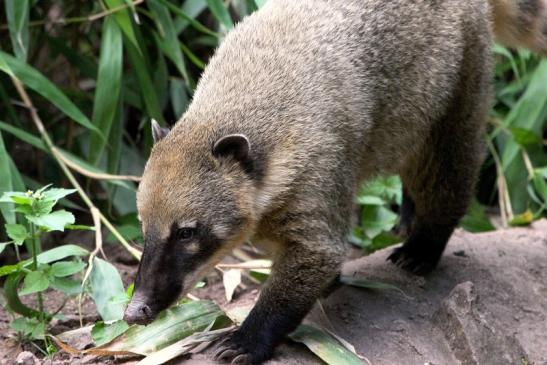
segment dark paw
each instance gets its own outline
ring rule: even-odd
[[[262,344],[258,338],[252,338],[252,336],[247,336],[239,330],[229,335],[226,339],[222,340],[216,347],[214,356],[214,360],[233,364],[242,365],[259,364],[271,357],[273,347]]]
[[[405,270],[418,275],[425,275],[432,271],[437,265],[443,252],[436,252],[429,247],[421,247],[405,244],[404,245],[395,249],[387,259],[399,267]]]

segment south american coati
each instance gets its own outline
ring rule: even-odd
[[[248,240],[268,243],[274,259],[273,271],[246,321],[220,345],[215,358],[236,363],[259,363],[271,357],[275,346],[300,323],[312,306],[337,277],[344,256],[355,191],[363,181],[379,175],[400,174],[404,188],[402,224],[409,234],[402,246],[394,250],[388,260],[413,273],[426,274],[436,266],[448,240],[471,200],[483,150],[483,132],[490,105],[491,49],[493,34],[508,46],[527,46],[540,53],[547,52],[547,0],[269,0],[260,10],[243,20],[228,34],[204,71],[190,106],[171,131],[153,125],[154,146],[139,186],[137,202],[145,243],[133,297],[124,316],[128,322],[146,323],[180,296],[235,247]]]

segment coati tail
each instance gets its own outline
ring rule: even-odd
[[[493,29],[496,39],[501,43],[510,47],[526,47],[537,53],[547,56],[547,0],[489,0],[492,8]]]

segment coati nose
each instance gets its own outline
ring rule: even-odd
[[[153,318],[153,313],[150,307],[143,303],[130,303],[126,310],[124,314],[123,320],[130,324],[147,324],[151,322]]]

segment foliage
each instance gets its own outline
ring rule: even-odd
[[[32,259],[20,260],[16,265],[5,265],[0,268],[0,276],[7,276],[4,291],[9,309],[24,316],[14,320],[11,324],[12,328],[33,339],[44,339],[46,323],[53,315],[44,311],[42,293],[51,287],[67,294],[75,294],[80,292],[80,283],[70,277],[84,270],[86,264],[77,258],[87,254],[87,250],[73,245],[60,246],[48,251],[42,252],[41,239],[43,233],[74,228],[75,217],[64,209],[52,210],[59,200],[74,192],[75,190],[50,188],[47,186],[36,191],[18,192],[6,192],[0,198],[0,202],[14,204],[15,212],[21,214],[23,223],[5,223],[5,229],[10,241],[3,243],[1,249],[9,244],[13,244],[19,257],[19,247],[25,244]],[[19,297],[31,294],[37,294],[38,309],[30,308],[21,302]],[[73,260],[61,260],[72,256]],[[23,287],[19,289],[19,284],[22,280]]]
[[[19,250],[23,245],[32,258],[0,267],[0,276],[7,276],[5,290],[10,308],[24,316],[12,322],[12,327],[32,338],[42,338],[48,321],[53,314],[23,306],[17,295],[41,295],[49,286],[68,294],[87,293],[93,298],[104,321],[119,321],[112,324],[99,323],[93,331],[97,341],[105,341],[126,328],[120,320],[123,306],[128,298],[115,267],[91,254],[87,265],[80,260],[90,252],[76,246],[66,245],[41,253],[40,236],[48,232],[68,228],[74,223],[74,216],[65,210],[52,208],[69,190],[38,188],[50,180],[57,186],[69,186],[77,190],[79,198],[61,200],[59,204],[81,213],[84,220],[92,213],[90,201],[115,223],[122,235],[113,232],[106,240],[112,242],[128,239],[142,243],[135,203],[136,184],[152,145],[149,120],[154,117],[162,126],[173,124],[186,109],[201,73],[209,58],[224,36],[240,19],[261,7],[267,0],[125,0],[69,1],[3,0],[0,16],[0,193],[26,190],[26,185],[37,191],[29,193],[5,193],[0,201],[0,219],[5,224],[0,233],[0,252],[10,244]],[[475,200],[461,226],[474,232],[491,230],[500,225],[492,217],[501,216],[501,225],[524,225],[546,215],[547,201],[547,62],[525,50],[515,51],[496,45],[494,51],[496,62],[494,81],[495,96],[486,141],[486,156]],[[402,186],[399,177],[382,177],[364,185],[355,199],[361,210],[349,240],[369,252],[400,241],[392,232],[398,220]],[[71,277],[86,268],[89,280],[76,280]],[[263,279],[267,275],[260,269],[250,273]]]

